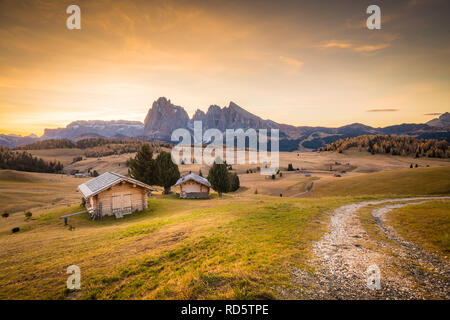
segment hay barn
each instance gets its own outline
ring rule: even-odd
[[[181,178],[176,182],[175,186],[180,186],[180,198],[197,199],[205,198],[209,198],[209,195],[211,186],[208,180],[196,174],[191,173]]]
[[[92,217],[99,217],[115,215],[117,218],[121,218],[125,215],[144,210],[148,208],[147,200],[149,191],[156,191],[151,186],[134,179],[110,172],[106,172],[91,180],[78,186],[78,189],[82,194],[85,200],[85,206]]]

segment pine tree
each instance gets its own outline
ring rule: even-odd
[[[215,161],[214,163],[210,169],[208,175],[207,179],[211,184],[212,188],[218,192],[220,198],[221,197],[223,192],[227,192],[230,190],[231,186],[230,180],[226,164],[222,163],[223,164],[217,164]]]
[[[140,149],[137,153],[134,159],[129,159],[129,173],[131,177],[142,182],[150,185],[155,184],[155,161],[153,158],[153,153],[151,148],[149,144],[143,144]]]
[[[162,150],[161,153],[157,157],[155,161],[155,166],[156,184],[160,186],[164,187],[164,193],[166,194],[170,193],[170,189],[176,182],[180,177],[180,173],[177,165],[172,161],[171,154]]]

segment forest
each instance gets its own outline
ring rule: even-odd
[[[76,148],[85,150],[85,157],[98,157],[128,153],[132,153],[137,152],[144,142],[139,140],[104,138],[88,138],[74,142],[67,139],[52,139],[35,142],[31,144],[15,147],[14,150],[30,150],[53,149],[65,149]],[[154,142],[149,144],[155,149],[159,151],[162,147],[171,148],[172,144],[168,143]]]
[[[356,148],[360,151],[366,151],[375,154],[388,154],[406,156],[438,158],[450,158],[450,153],[448,141],[443,140],[439,141],[434,139],[418,139],[414,137],[408,136],[380,135],[364,135],[356,137],[341,139],[331,143],[324,147],[320,148],[320,151],[336,151],[340,153],[351,148]]]
[[[48,173],[60,173],[63,169],[63,165],[58,161],[46,161],[41,158],[35,157],[31,154],[25,151],[13,151],[6,147],[0,145],[0,169],[9,169],[13,170],[33,172]]]

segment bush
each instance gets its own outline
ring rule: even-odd
[[[93,177],[98,177],[99,175],[97,171],[95,170],[93,171],[89,174]]]
[[[75,163],[81,161],[82,161],[83,157],[82,159],[82,156],[78,156],[73,158],[73,162],[71,163]]]
[[[3,218],[8,218],[9,217],[9,213],[5,211],[2,215]]]
[[[258,190],[256,188],[254,194],[258,194]]]
[[[32,213],[29,211],[28,210],[25,214],[25,216],[28,220],[29,219],[32,217]]]
[[[240,181],[238,175],[235,173],[231,173],[229,176],[231,184],[231,190],[232,192],[238,190],[240,186]]]
[[[289,162],[287,171],[294,171],[294,169],[292,163],[290,163]]]

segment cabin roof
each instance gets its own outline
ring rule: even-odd
[[[149,190],[155,191],[155,189],[148,185],[144,183],[129,177],[123,176],[119,174],[111,172],[106,172],[97,177],[86,182],[78,186],[78,188],[85,198],[89,198],[122,181],[126,181],[130,183],[135,184],[141,187],[145,188]]]
[[[211,187],[211,185],[207,179],[198,175],[191,173],[181,178],[176,182],[175,186],[177,186],[181,184],[190,180],[196,181],[197,182],[208,187]]]

